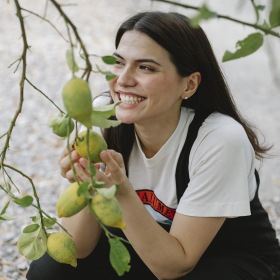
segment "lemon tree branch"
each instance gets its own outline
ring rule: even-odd
[[[9,165],[5,164],[3,164],[3,166],[8,168],[20,174],[27,179],[28,179],[32,186],[35,198],[36,198],[37,204],[38,205],[32,204],[32,206],[38,209],[42,218],[41,221],[43,226],[43,220],[42,213],[47,217],[51,219],[52,219],[46,212],[41,209],[39,199],[36,190],[35,186],[32,179],[21,171]],[[7,191],[1,186],[1,190],[2,188],[6,193],[7,194],[13,199],[17,198],[11,193]],[[57,222],[55,223],[64,230],[68,235],[72,237],[68,232],[62,225]]]
[[[38,91],[52,103],[53,103],[56,108],[62,113],[64,114],[63,110],[60,109],[53,101],[54,100],[52,100],[45,94],[33,84],[25,77],[25,79],[32,87]]]
[[[280,38],[280,37],[279,33],[273,31],[262,26],[257,24],[253,24],[248,22],[243,21],[233,18],[224,15],[216,14],[216,18],[220,18],[225,19],[248,26],[252,27],[256,29],[261,30],[267,34]],[[184,8],[191,9],[199,11],[200,7],[198,7],[180,3],[167,0],[150,0],[160,2],[171,4],[177,6],[183,7]]]
[[[75,35],[75,36],[81,47],[85,56],[86,63],[87,67],[87,75],[86,79],[88,82],[92,67],[92,66],[90,62],[88,53],[82,40],[78,32],[76,27],[64,12],[62,9],[60,4],[59,4],[54,0],[48,0],[53,3],[53,4],[57,9],[61,15],[64,19],[66,23],[70,25]]]
[[[68,41],[63,35],[56,27],[56,26],[44,17],[40,16],[39,14],[35,13],[34,12],[24,8],[21,8],[21,10],[23,10],[38,17],[47,22],[52,26],[65,41],[68,42]]]

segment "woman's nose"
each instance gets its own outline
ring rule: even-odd
[[[128,87],[135,86],[136,82],[136,81],[131,69],[125,68],[127,69],[123,69],[123,70],[119,75],[117,82],[121,87]]]

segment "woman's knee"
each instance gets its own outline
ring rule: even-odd
[[[45,254],[45,255],[39,259],[32,262],[31,261],[30,267],[26,276],[28,280],[50,280],[48,279],[57,280],[68,280],[75,279],[74,276],[75,272],[75,268],[67,264],[62,264],[57,262],[53,259],[46,253]]]

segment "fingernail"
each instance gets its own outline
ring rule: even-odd
[[[106,158],[107,155],[105,151],[102,151],[100,155],[101,155],[102,158]]]
[[[82,158],[79,160],[82,165],[85,166],[87,165],[87,161],[83,158]]]
[[[75,151],[73,151],[72,154],[72,158],[75,159],[78,157],[78,153]]]
[[[75,163],[74,165],[75,169],[80,169],[80,164]]]

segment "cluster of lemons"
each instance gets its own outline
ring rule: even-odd
[[[92,128],[90,117],[92,108],[91,103],[91,93],[87,82],[74,76],[65,86],[63,89],[63,99],[65,107],[69,116],[83,124],[88,128]],[[125,229],[126,226],[123,220],[121,207],[114,195],[112,199],[104,198],[101,194],[94,192],[93,197],[90,201],[90,206],[101,222],[105,225]],[[64,233],[55,232],[50,234],[47,241],[47,251],[52,258],[59,262],[69,264],[75,267],[77,266],[76,247],[72,239]],[[78,213],[87,205],[86,198],[83,196],[78,196],[77,192],[79,188],[79,184],[76,182],[67,187],[60,196],[57,202],[58,217],[70,217]],[[102,161],[99,155],[102,150],[107,150],[107,145],[103,137],[91,130],[89,132],[89,160],[93,163],[102,162]],[[77,152],[80,156],[88,159],[87,146],[87,131],[83,131],[78,135],[74,145]],[[88,195],[90,194],[88,190]]]

